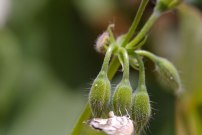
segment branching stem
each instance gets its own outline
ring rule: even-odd
[[[108,47],[104,60],[101,71],[103,71],[107,73],[108,69],[109,62],[114,48],[114,45],[112,45]]]
[[[123,79],[126,80],[124,79],[129,80],[129,57],[127,52],[126,49],[121,47],[120,50],[121,55],[122,53],[123,61],[123,68],[124,70],[123,75]]]
[[[127,44],[126,48],[131,48],[136,47],[134,46],[138,44],[136,43],[139,43],[145,36],[155,22],[159,16],[159,14],[155,12],[153,12],[153,13],[143,27],[136,37],[128,44]]]
[[[158,57],[150,52],[143,50],[138,50],[134,52],[136,52],[136,53],[142,56],[144,56],[155,62],[156,61],[156,57]]]
[[[133,54],[137,60],[139,64],[139,79],[138,86],[138,90],[142,90],[141,87],[144,86],[145,86],[145,71],[144,64],[142,60],[139,55],[134,52],[134,54]]]
[[[122,46],[125,47],[126,45],[132,37],[136,30],[139,23],[141,19],[146,6],[147,5],[149,0],[142,0],[136,15],[134,20],[129,30],[123,43]]]
[[[136,46],[145,36],[150,29],[151,27],[159,16],[160,15],[155,12],[151,15],[149,19],[138,34],[128,45],[128,43],[132,37],[139,23],[146,6],[148,2],[148,0],[142,0],[140,7],[138,10],[137,14],[130,28],[122,45],[121,46],[125,48],[132,48]],[[106,72],[108,68],[108,77],[110,81],[114,76],[118,69],[120,65],[119,61],[117,57],[118,56],[114,56],[110,64],[109,63],[113,50],[113,48],[108,47],[106,57],[103,64],[102,69]],[[90,109],[88,103],[87,103],[83,111],[74,127],[72,132],[71,135],[78,135],[81,133],[83,125],[83,122],[89,118],[90,114]],[[138,57],[140,65],[140,67],[142,63],[140,79],[142,81],[139,83],[145,83],[144,74],[144,66],[142,60]],[[108,31],[110,35],[110,42],[116,42],[110,27],[108,27]],[[125,76],[128,76],[129,73],[128,74],[126,71]],[[108,67],[109,64],[109,69]]]

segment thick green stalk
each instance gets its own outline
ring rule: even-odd
[[[148,2],[148,0],[142,0],[140,6],[138,10],[135,18],[129,30],[128,34],[127,34],[125,39],[121,46],[124,47],[125,47],[130,39],[133,35],[139,23],[144,11],[146,6]],[[108,71],[108,76],[110,80],[111,77],[111,80],[117,71],[120,65],[120,63],[117,57],[118,56],[114,56],[110,64]]]
[[[149,0],[142,0],[138,10],[136,14],[135,18],[129,30],[123,43],[122,46],[125,47],[128,42],[132,37],[136,30],[139,23],[141,19],[146,6],[148,4]]]
[[[144,56],[148,58],[153,61],[155,61],[155,60],[157,56],[156,56],[150,52],[143,50],[138,50],[134,52],[136,52],[136,53],[142,56]]]
[[[75,125],[75,126],[72,131],[71,134],[72,135],[79,135],[83,127],[83,122],[89,118],[90,116],[90,111],[89,104],[87,103],[83,111]],[[120,65],[118,59],[117,61],[115,56],[113,60],[112,58],[112,61],[109,67],[108,73],[108,77],[110,81],[114,76],[118,69],[119,65]],[[102,70],[107,71],[108,65],[110,58],[112,52],[114,47],[109,48],[111,47],[109,47],[105,58],[102,66]]]
[[[113,78],[117,71],[120,65],[120,63],[117,56],[114,56],[111,61],[109,66],[108,73],[108,77],[110,81],[112,78]]]
[[[127,43],[130,39],[134,32],[142,16],[141,14],[142,14],[144,10],[147,3],[146,2],[146,0],[143,0],[145,3],[142,3],[142,8],[138,10],[137,16],[131,27],[129,31],[129,35],[128,35],[124,44],[122,44],[123,47],[127,46],[129,48],[135,47],[133,46],[140,41],[142,40],[142,39],[149,30],[158,17],[159,15],[155,13],[152,14],[152,15],[146,23],[140,32],[136,37],[134,40],[133,40],[127,45]],[[76,124],[72,131],[71,135],[79,135],[81,132],[83,125],[82,125],[85,120],[89,118],[90,114],[90,109],[88,104],[86,104],[86,105]],[[118,69],[120,65],[118,58],[115,56],[114,56],[109,66],[108,73],[108,78],[111,80],[114,76]]]
[[[88,103],[87,103],[83,111],[83,112],[80,116],[76,123],[74,128],[73,129],[71,133],[71,135],[79,135],[81,131],[83,126],[83,122],[90,117],[90,108]]]
[[[114,45],[110,46],[109,46],[106,53],[102,67],[101,71],[103,71],[107,73],[108,69],[109,62],[114,48]]]
[[[153,12],[153,13],[150,17],[149,19],[138,34],[129,44],[127,44],[126,48],[132,48],[143,39],[152,26],[155,22],[159,16],[160,14],[156,12]]]
[[[123,67],[124,70],[123,75],[123,79],[126,80],[124,79],[129,80],[129,57],[127,52],[125,48],[120,48],[120,52],[123,58],[123,63],[124,61],[122,69]]]
[[[134,47],[133,46],[133,50],[136,50],[140,48],[146,43],[148,36],[145,36],[143,40]]]
[[[87,103],[84,109],[75,125],[75,126],[72,131],[71,134],[72,135],[79,135],[81,133],[83,126],[83,122],[88,119],[89,119],[90,115],[90,111],[89,104]],[[111,80],[114,76],[118,69],[120,64],[117,58],[118,57],[114,57],[112,60],[110,66],[109,64],[108,75],[109,80]]]
[[[134,53],[134,55],[136,58],[139,64],[139,79],[138,86],[139,88],[137,89],[142,90],[141,87],[144,86],[145,86],[145,71],[144,64],[142,60],[138,54]]]

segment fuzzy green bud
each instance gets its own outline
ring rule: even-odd
[[[94,81],[90,90],[89,99],[89,103],[91,111],[94,117],[100,117],[107,108],[109,104],[111,92],[111,87],[110,82],[107,76],[107,73],[103,71],[102,71],[98,74],[97,78]]]
[[[164,58],[158,57],[157,57],[155,61],[155,65],[159,76],[159,80],[162,84],[168,88],[172,89],[175,94],[179,94],[180,91],[181,93],[181,82],[180,77],[177,70],[173,64],[171,62]]]
[[[134,120],[135,124],[136,133],[142,132],[141,131],[147,123],[149,120],[151,116],[151,108],[149,96],[147,92],[146,88],[144,85],[140,87],[139,86],[135,93],[133,93],[132,102],[132,119]]]
[[[167,11],[174,8],[179,5],[182,1],[183,0],[157,0],[157,4],[156,5],[155,10],[161,13],[162,12]]]
[[[162,84],[168,88],[173,90],[173,94],[174,93],[177,95],[181,94],[181,92],[183,92],[181,81],[179,74],[177,70],[173,64],[165,58],[159,57],[147,51],[142,51],[142,50],[140,51],[135,51],[140,55],[145,56],[153,61],[155,64],[156,69],[158,73],[159,80],[161,83]]]
[[[128,114],[129,111],[130,113],[132,102],[132,88],[128,79],[123,79],[117,86],[114,92],[113,99],[112,97],[113,103],[114,111],[116,115],[124,115]]]

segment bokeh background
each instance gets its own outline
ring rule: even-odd
[[[77,119],[82,112],[87,99],[89,88],[92,81],[96,76],[99,71],[103,59],[103,55],[97,53],[94,49],[95,40],[99,34],[103,32],[110,23],[115,23],[115,33],[117,36],[126,32],[134,17],[140,0],[0,0],[0,135],[69,135]],[[147,73],[146,77],[148,90],[151,96],[153,111],[149,127],[146,131],[147,135],[202,135],[202,29],[202,0],[188,0],[176,10],[168,13],[159,18],[155,25],[152,29],[149,40],[144,48],[168,59],[174,63],[180,72],[183,82],[185,92],[182,97],[178,99],[172,95],[169,89],[164,87],[159,83],[158,79],[154,79],[155,73],[154,67],[150,61],[145,60]],[[152,11],[154,4],[150,2],[140,25],[141,27]],[[134,89],[135,88],[137,75],[135,71],[131,71]],[[113,81],[114,84],[120,80],[120,71]]]

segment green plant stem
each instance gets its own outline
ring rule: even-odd
[[[82,114],[80,116],[76,123],[74,128],[73,129],[71,133],[71,135],[79,135],[81,131],[83,126],[83,122],[90,117],[90,108],[88,102],[85,106],[85,107]]]
[[[140,32],[135,39],[131,41],[132,42],[127,45],[128,40],[129,41],[135,30],[140,20],[142,15],[138,15],[139,14],[142,12],[143,14],[144,9],[142,5],[142,9],[140,9],[139,13],[137,13],[137,16],[132,25],[129,31],[128,37],[125,39],[127,39],[124,44],[122,44],[123,47],[128,46],[127,47],[131,48],[143,38],[155,21],[158,17],[159,16],[154,13],[152,15],[146,23],[142,30]],[[79,135],[81,132],[83,125],[82,125],[84,121],[88,119],[90,116],[90,109],[88,103],[87,103],[84,109],[77,122],[76,123],[75,128],[74,126],[72,133],[71,131],[71,135]],[[110,81],[114,76],[118,69],[120,65],[119,61],[117,57],[118,56],[114,56],[109,66],[108,73],[108,77]],[[146,3],[145,1],[145,5],[146,7]]]
[[[122,46],[125,47],[128,42],[132,37],[137,28],[138,25],[141,19],[146,6],[147,5],[149,0],[142,0],[138,10],[136,14],[135,18],[129,30],[123,43]]]
[[[107,29],[107,30],[109,34],[110,42],[113,43],[115,42],[115,38],[113,34],[112,29],[114,26],[114,24],[110,24]]]
[[[83,111],[79,117],[79,118],[76,123],[74,128],[73,129],[71,133],[71,135],[79,135],[81,133],[83,126],[83,122],[88,119],[89,119],[90,115],[90,110],[88,102],[85,106],[84,110]],[[110,66],[109,64],[108,75],[109,80],[113,80],[112,79],[117,71],[119,67],[120,64],[117,58],[118,57],[114,57],[112,60]]]
[[[152,14],[146,23],[136,37],[128,44],[127,44],[126,48],[132,48],[143,39],[152,26],[155,22],[159,16],[161,14],[156,13],[158,12],[153,12]]]
[[[89,118],[90,116],[90,110],[88,102],[85,106],[85,107],[77,122],[76,122],[75,126],[72,131],[71,135],[79,135],[81,131],[83,126],[83,122]],[[110,66],[109,67],[108,77],[110,81],[111,80],[115,74],[118,69],[117,66],[118,68],[120,64],[117,58],[115,57],[114,61],[112,61]],[[109,72],[112,71],[114,72]]]
[[[155,62],[156,61],[156,57],[159,57],[150,52],[143,50],[138,50],[134,52],[136,52],[136,53],[142,56],[144,56]]]
[[[127,44],[130,39],[134,33],[139,23],[143,13],[148,2],[148,0],[142,0],[140,6],[138,10],[135,18],[130,28],[128,33],[127,33],[126,37],[121,46],[124,47],[126,47]],[[112,78],[113,78],[113,77],[117,71],[120,65],[119,61],[117,57],[118,56],[114,56],[112,59],[112,60],[109,67],[108,74],[109,79]]]
[[[112,78],[113,78],[117,71],[120,65],[120,63],[117,56],[114,56],[111,61],[109,66],[108,73],[108,77],[110,81]]]
[[[138,89],[141,90],[143,90],[139,87],[145,86],[145,71],[144,64],[142,60],[138,54],[134,53],[134,55],[137,60],[139,64],[139,76]]]
[[[146,42],[148,38],[148,36],[145,36],[143,40],[134,47],[133,46],[132,50],[137,50],[137,49],[142,47]]]
[[[103,71],[107,73],[108,69],[109,62],[114,48],[114,45],[112,45],[108,47],[104,60],[101,71]]]
[[[124,81],[125,79],[129,80],[129,57],[127,52],[126,49],[121,47],[120,50],[120,52],[123,58],[123,63],[124,61],[123,66],[124,72],[123,73],[123,77]]]

